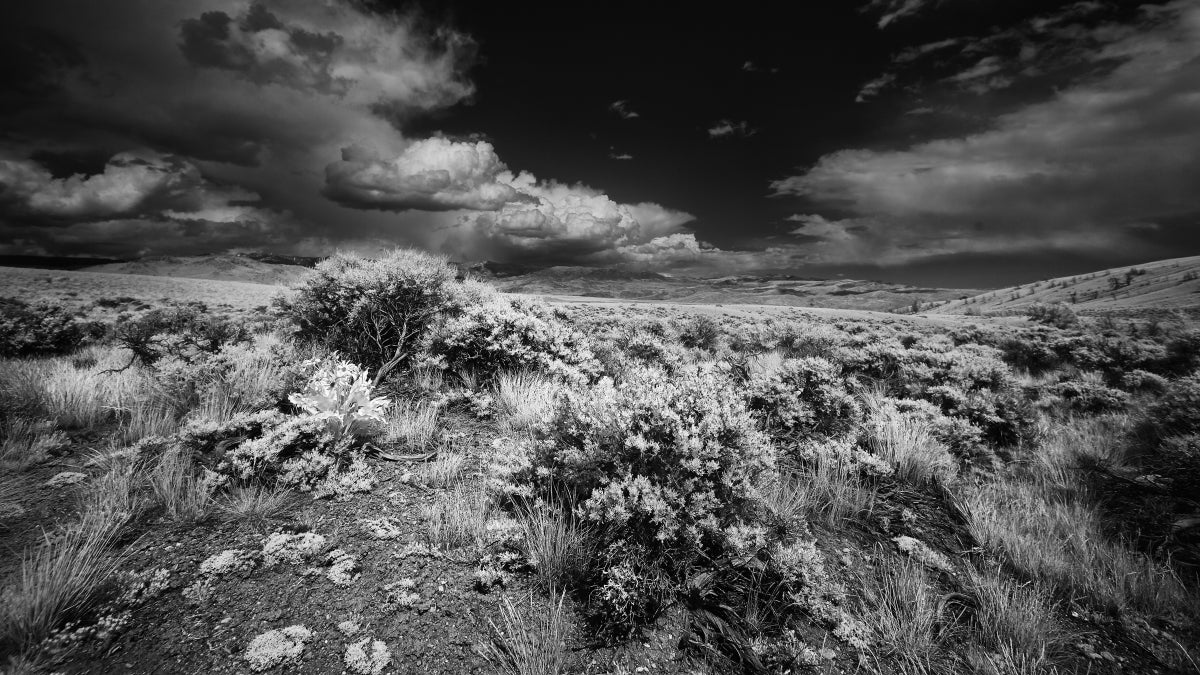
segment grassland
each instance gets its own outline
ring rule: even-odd
[[[326,290],[309,284],[287,294],[291,305],[263,314],[276,286],[130,275],[0,270],[24,297],[53,300],[109,326],[53,353],[20,354],[39,345],[12,339],[0,364],[0,664],[11,673],[289,672],[300,673],[1186,673],[1200,657],[1200,416],[1200,336],[1184,318],[1157,324],[1088,318],[1062,329],[1011,317],[889,314],[863,310],[497,295],[425,255],[403,253],[382,276],[349,275]],[[13,325],[45,332],[60,324],[5,309],[0,337],[13,338]],[[391,376],[372,377],[406,351]]]

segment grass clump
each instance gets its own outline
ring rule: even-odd
[[[492,640],[484,645],[483,654],[505,675],[556,675],[566,672],[569,660],[569,653],[566,642],[570,627],[564,606],[565,594],[556,596],[557,602],[552,601],[548,608],[537,607],[531,597],[528,607],[518,607],[505,595],[500,608],[502,627],[489,620],[493,634]]]

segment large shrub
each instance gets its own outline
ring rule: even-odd
[[[146,366],[153,367],[166,358],[191,365],[219,352],[226,346],[247,342],[252,338],[250,332],[243,324],[222,316],[211,314],[203,303],[190,303],[186,305],[153,310],[135,319],[122,322],[115,329],[115,340],[131,352],[134,360]]]
[[[745,538],[760,473],[774,466],[774,450],[724,376],[709,368],[697,367],[670,375],[645,367],[616,387],[608,379],[586,392],[568,394],[547,440],[534,462],[534,472],[579,497],[579,512],[611,540],[621,539],[645,548],[654,556],[673,550],[679,562],[702,550],[718,551]]]
[[[1147,412],[1147,424],[1151,433],[1160,438],[1178,435],[1193,435],[1200,434],[1200,375],[1194,375],[1169,383],[1163,395]]]
[[[80,347],[87,334],[82,325],[60,308],[46,304],[31,305],[21,300],[10,298],[0,298],[0,357],[15,357],[48,356],[68,353]]]
[[[769,374],[752,378],[747,386],[747,406],[762,422],[765,428],[774,432],[798,436],[806,439],[844,436],[852,432],[861,420],[861,408],[849,389],[838,365],[818,356],[786,360],[778,370]]]
[[[461,315],[447,321],[432,342],[430,353],[439,365],[451,371],[472,373],[486,383],[501,372],[521,370],[548,373],[572,380],[591,380],[599,374],[600,366],[585,337],[558,319],[542,305],[530,302],[509,302],[499,301],[468,308]]]
[[[459,314],[464,308],[478,302],[481,291],[477,286],[457,282],[455,269],[442,257],[410,249],[396,249],[377,259],[368,259],[352,253],[338,253],[318,264],[314,275],[297,288],[294,299],[277,301],[277,307],[297,325],[296,337],[303,342],[314,343],[336,351],[376,373],[374,383],[380,382],[395,368],[405,365],[420,354],[436,328],[448,317]]]

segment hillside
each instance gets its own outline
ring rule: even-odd
[[[1134,313],[1147,310],[1198,310],[1200,304],[1200,255],[1103,270],[1091,273],[1057,278],[991,291],[928,309],[925,313],[1000,313],[1021,312],[1036,304],[1065,303],[1078,312],[1114,312]]]
[[[312,272],[309,268],[293,264],[267,262],[247,256],[226,254],[180,257],[152,257],[131,261],[105,264],[86,267],[82,271],[116,274],[128,274],[244,282],[271,285],[289,285],[306,277]]]
[[[501,275],[481,266],[468,268],[472,274],[507,292],[553,296],[568,296],[692,304],[745,304],[884,311],[908,307],[915,300],[922,303],[939,302],[974,294],[975,290],[918,287],[874,281],[839,279],[804,279],[789,277],[730,276],[718,278],[675,277],[651,272],[625,272],[610,268],[556,267]]]

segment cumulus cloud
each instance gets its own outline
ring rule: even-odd
[[[543,260],[583,260],[601,257],[623,247],[647,243],[656,238],[679,232],[683,225],[695,219],[692,215],[651,203],[621,204],[600,191],[583,185],[568,185],[553,181],[541,181],[531,174],[524,172],[519,174],[503,173],[497,179],[527,197],[526,201],[506,203],[500,210],[462,216],[456,226],[461,236],[458,245],[478,248],[476,255],[505,260],[537,258]]]
[[[1154,10],[1141,31],[1123,31],[1105,46],[1102,56],[1119,64],[1086,81],[1064,89],[1048,100],[1033,103],[995,119],[991,128],[974,134],[919,143],[900,150],[846,149],[822,157],[805,172],[772,183],[776,194],[805,197],[809,202],[851,216],[851,222],[866,228],[853,236],[876,243],[884,260],[901,261],[942,253],[1023,250],[1054,247],[1075,249],[1122,246],[1143,247],[1144,230],[1137,223],[1196,222],[1187,216],[1200,216],[1200,140],[1194,120],[1200,119],[1200,8],[1191,3],[1177,2]]]
[[[440,211],[461,209],[478,210],[495,210],[512,201],[521,201],[526,199],[510,185],[496,182],[497,175],[506,170],[491,144],[485,141],[461,142],[436,137],[414,142],[395,158],[379,159],[360,148],[344,148],[342,160],[327,166],[325,194],[330,198],[347,206],[399,211],[410,210]]]
[[[34,220],[72,222],[86,218],[98,223],[140,219],[162,227],[162,237],[189,236],[210,224],[255,223],[254,228],[288,227],[288,238],[304,237],[316,241],[334,226],[342,238],[391,238],[398,243],[425,244],[429,228],[408,220],[347,209],[322,196],[326,167],[351,146],[368,147],[380,158],[397,157],[414,144],[399,132],[399,121],[467,99],[474,91],[465,74],[475,49],[468,37],[444,28],[430,28],[416,16],[373,9],[365,3],[315,0],[203,0],[187,3],[122,0],[100,3],[47,0],[13,7],[7,17],[17,58],[0,76],[20,79],[0,82],[5,98],[0,117],[6,136],[0,143],[0,155],[15,163],[3,170],[23,173],[21,186],[5,188],[9,220],[19,207],[22,228]],[[111,166],[73,178],[30,163],[30,157],[117,156]],[[425,174],[429,203],[490,198],[482,186],[475,196],[437,193],[438,175]],[[55,252],[74,252],[85,238],[71,238],[61,226],[45,245]],[[204,196],[219,186],[261,196],[262,205]],[[153,148],[160,158],[147,165],[127,164],[120,154],[132,148]],[[385,172],[379,166],[341,167],[354,179]],[[415,200],[422,190],[413,175],[403,173],[410,195]],[[150,208],[169,191],[170,208]],[[194,238],[197,251],[217,239]],[[71,228],[96,236],[104,227],[79,228]],[[288,213],[304,213],[304,218],[270,216]],[[276,239],[263,234],[264,245]]]
[[[610,104],[609,109],[623,119],[631,119],[641,117],[638,113],[630,109],[626,100],[617,100]]]
[[[746,121],[733,121],[726,119],[722,119],[709,128],[707,132],[710,138],[735,137],[733,136],[748,137],[754,135],[757,131],[750,127]]]
[[[17,159],[0,160],[0,214],[6,217],[65,222],[103,220],[123,216],[150,214],[176,214],[186,218],[198,213],[237,210],[245,207],[235,206],[234,202],[257,201],[258,195],[235,187],[219,187],[204,179],[194,165],[179,157],[147,151],[122,152],[111,158],[101,173],[88,176],[78,174],[58,179],[35,161]]]

